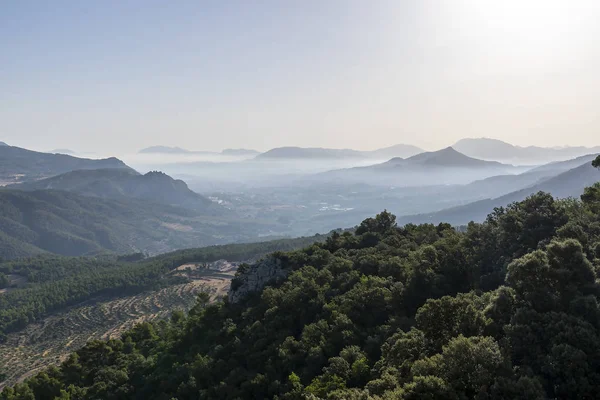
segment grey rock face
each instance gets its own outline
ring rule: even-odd
[[[281,281],[287,277],[288,271],[283,269],[279,260],[272,257],[269,257],[250,266],[247,271],[235,277],[228,295],[229,301],[233,303],[237,303],[250,293],[262,290],[267,283]]]

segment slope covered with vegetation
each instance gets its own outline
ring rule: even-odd
[[[6,280],[7,276],[20,277],[26,284],[17,287],[5,294],[0,294],[0,341],[6,333],[19,330],[36,321],[50,313],[101,295],[105,297],[120,296],[180,283],[179,279],[166,274],[186,263],[207,263],[223,259],[236,262],[252,260],[271,252],[296,249],[317,241],[325,240],[326,236],[319,235],[313,237],[277,240],[257,243],[237,244],[182,250],[151,258],[144,258],[143,254],[133,254],[124,256],[70,257],[47,255],[4,262],[0,264],[0,288],[11,286]]]
[[[120,160],[116,158],[99,159],[99,160],[79,158],[63,154],[55,154],[38,152],[11,146],[0,146],[0,184],[7,184],[39,179],[53,176],[75,170],[90,169],[119,168],[131,170],[128,166]]]
[[[258,233],[269,232],[272,225],[255,220],[250,221],[224,215],[213,215],[210,206],[201,210],[196,210],[154,203],[139,199],[105,199],[61,191],[47,190],[26,191],[0,189],[0,257],[7,259],[30,256],[47,252],[71,256],[89,255],[104,252],[124,253],[141,252],[156,254],[183,248],[195,248],[208,245],[257,240]]]
[[[11,188],[28,191],[43,190],[58,190],[72,192],[88,196],[122,200],[131,198],[151,201],[155,203],[178,206],[213,215],[219,215],[224,214],[226,210],[211,201],[207,198],[190,190],[184,181],[175,179],[163,173],[154,171],[142,175],[133,170],[121,169],[78,170],[37,181],[11,186]]]
[[[236,303],[223,302],[209,305],[203,295],[187,317],[177,313],[169,323],[141,324],[116,340],[91,342],[63,363],[1,393],[3,399],[39,398],[126,399],[245,399],[268,398],[291,399],[319,398],[336,399],[497,399],[596,398],[600,381],[600,319],[598,275],[600,264],[600,184],[587,188],[581,199],[557,200],[542,192],[504,208],[496,208],[483,224],[473,223],[460,232],[447,224],[397,227],[394,216],[386,212],[364,221],[354,233],[334,234],[321,244],[273,256],[289,275]]]
[[[456,225],[466,224],[470,221],[484,221],[490,210],[513,202],[522,201],[530,195],[540,191],[548,193],[558,198],[579,197],[587,187],[594,184],[598,179],[598,172],[588,161],[573,168],[554,176],[543,178],[537,183],[515,191],[493,198],[489,198],[446,209],[431,213],[405,216],[400,218],[400,223],[433,223],[446,222]],[[485,181],[475,182],[460,189],[462,190],[478,191],[482,193],[493,193],[497,190],[502,191],[502,183],[497,178],[503,177],[495,177],[490,180],[489,185],[496,185],[496,189],[487,190],[486,186],[481,184]],[[510,185],[515,184],[513,180]]]

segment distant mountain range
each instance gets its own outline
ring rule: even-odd
[[[206,151],[192,151],[184,149],[179,147],[159,146],[150,146],[152,147],[144,148],[137,153],[144,154],[215,154],[217,153]]]
[[[523,200],[532,194],[542,191],[552,194],[555,198],[579,197],[583,192],[584,188],[592,185],[600,180],[600,171],[592,166],[590,160],[574,168],[545,179],[541,179],[538,183],[516,191],[494,198],[477,201],[461,206],[450,208],[436,212],[402,217],[398,221],[402,223],[435,223],[446,222],[458,225],[474,221],[479,222],[484,220],[494,207],[502,207],[514,202]]]
[[[220,152],[202,151],[197,151],[187,150],[179,147],[159,146],[150,146],[152,147],[144,148],[137,153],[144,154],[168,154],[175,155],[173,154],[187,155],[215,155],[238,156],[254,156],[259,154],[259,152],[255,150],[247,149],[226,149]]]
[[[221,215],[225,210],[208,199],[190,190],[184,181],[176,180],[161,172],[150,172],[142,176],[132,169],[115,169],[79,170],[37,181],[24,183],[10,186],[9,188],[28,191],[43,190],[60,190],[72,192],[87,196],[115,199],[139,199],[167,205],[178,206],[215,215]]]
[[[364,156],[360,151],[345,149],[312,148],[293,147],[281,147],[272,149],[260,154],[255,158],[260,159],[324,159],[337,158],[335,159],[344,158],[363,158]]]
[[[261,153],[255,150],[239,148],[240,149],[225,149],[221,151],[222,156],[223,155],[230,156],[255,156]]]
[[[390,159],[395,157],[406,158],[424,152],[423,149],[416,146],[404,144],[398,144],[396,145],[372,151],[366,152],[362,152],[367,154],[370,158],[385,159]]]
[[[487,160],[493,160],[506,162],[532,164],[566,160],[585,155],[600,152],[600,146],[590,148],[581,146],[575,147],[551,148],[534,146],[524,147],[516,146],[497,139],[481,138],[466,138],[458,141],[453,147],[458,151],[469,156]]]
[[[361,151],[349,149],[314,148],[292,147],[281,147],[272,149],[264,153],[257,155],[256,159],[319,159],[323,160],[332,159],[387,159],[395,157],[408,157],[423,152],[423,150],[415,146],[400,144],[372,151]]]
[[[110,158],[97,160],[80,158],[62,154],[54,154],[37,152],[16,147],[8,146],[0,146],[0,185],[3,185],[45,178],[76,170],[89,169],[121,168],[131,170],[125,163],[116,158]]]
[[[502,164],[498,162],[479,160],[460,153],[451,147],[433,152],[424,152],[405,159],[397,157],[383,163],[370,166],[336,170],[319,174],[319,180],[334,180],[338,182],[355,183],[361,183],[390,186],[417,186],[457,184],[466,183],[496,175],[517,172],[517,168],[511,165]]]
[[[274,148],[262,153],[254,150],[240,149],[227,149],[220,152],[198,151],[191,151],[179,147],[153,146],[139,151],[143,154],[179,154],[222,155],[250,157],[255,156],[257,160],[313,159],[318,160],[362,160],[366,159],[381,160],[387,160],[398,157],[407,158],[425,152],[422,148],[407,144],[399,144],[371,151],[363,151],[351,149],[341,149],[314,147],[299,147],[291,146]],[[516,146],[500,140],[487,138],[466,138],[458,141],[451,147],[458,152],[476,159],[519,165],[529,165],[544,164],[555,161],[562,161],[594,153],[600,152],[600,146],[591,148],[580,146],[559,148],[532,146],[524,147]]]

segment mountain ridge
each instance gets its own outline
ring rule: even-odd
[[[474,157],[483,159],[519,162],[540,162],[561,161],[600,151],[600,146],[593,147],[575,146],[569,146],[557,148],[534,146],[517,146],[501,140],[488,138],[462,138],[452,146],[462,153]]]
[[[0,184],[6,184],[24,182],[24,181],[41,179],[76,170],[89,169],[117,168],[122,169],[132,169],[122,161],[114,157],[102,159],[94,159],[80,158],[69,155],[38,152],[17,147],[9,146],[0,146]]]
[[[397,144],[392,146],[369,151],[365,151],[350,149],[340,149],[317,147],[309,147],[289,146],[273,148],[256,156],[256,159],[329,159],[388,159],[394,157],[409,157],[424,151],[416,146],[404,144]]]
[[[479,222],[483,221],[490,211],[496,207],[502,207],[514,202],[522,201],[529,196],[539,192],[546,192],[557,198],[578,197],[583,193],[584,188],[592,185],[599,180],[598,170],[591,166],[591,163],[587,162],[579,166],[541,181],[523,189],[517,190],[498,197],[479,200],[463,205],[449,208],[430,213],[425,213],[409,216],[403,216],[399,218],[399,223],[437,223],[442,221],[458,225],[467,223],[471,221]]]
[[[78,170],[41,180],[8,186],[12,189],[28,191],[41,190],[62,190],[88,196],[113,199],[122,199],[129,198],[145,200],[163,204],[183,207],[198,211],[206,211],[211,210],[216,214],[220,214],[223,210],[207,198],[191,190],[184,181],[175,179],[161,172],[155,171],[142,175],[135,171],[122,169],[98,169],[94,170]]]

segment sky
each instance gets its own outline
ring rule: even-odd
[[[107,154],[122,154],[153,145],[178,146],[194,150],[216,150],[241,147],[262,150],[280,146],[293,146],[373,149],[400,143],[414,144],[431,150],[447,146],[464,137],[492,137],[520,145],[600,145],[600,2],[593,0],[373,0],[303,0],[157,1],[153,0],[49,1],[3,1],[0,14],[0,142],[43,151],[59,148]]]

